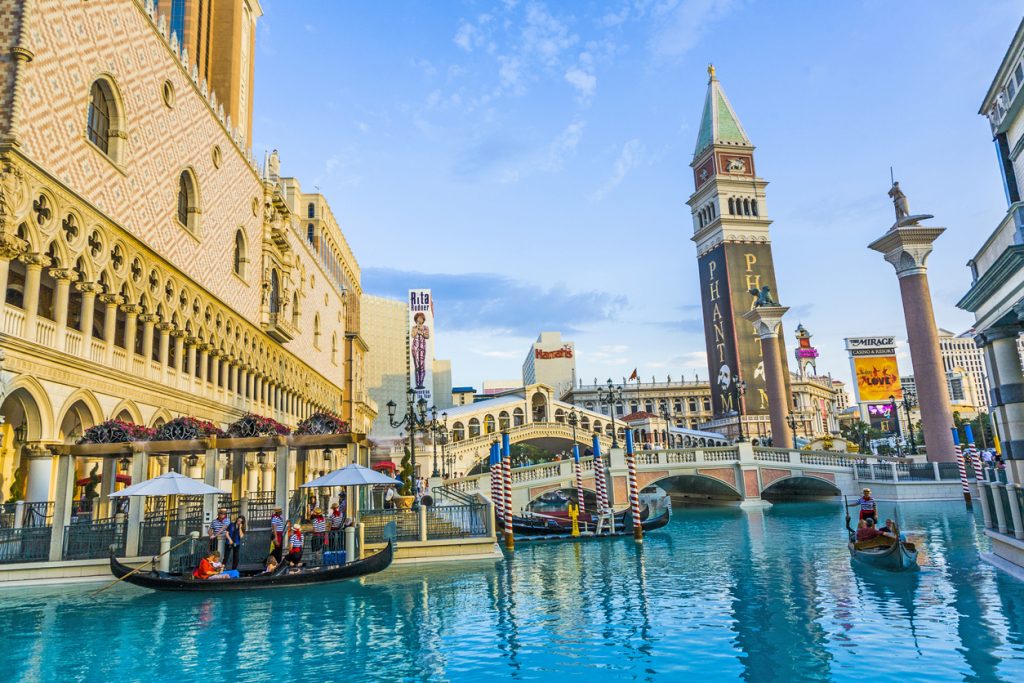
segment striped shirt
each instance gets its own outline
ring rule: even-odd
[[[303,537],[301,533],[297,531],[292,533],[290,540],[290,548],[293,550],[301,550],[303,546]]]
[[[867,499],[863,497],[860,497],[857,502],[859,504],[862,511],[876,511],[876,503],[875,499],[871,498]]]
[[[283,533],[285,524],[283,517],[276,514],[271,516],[270,521],[271,526],[276,533]]]
[[[210,525],[210,531],[211,535],[218,536],[231,524],[227,518],[222,519],[219,517],[213,520]]]
[[[318,516],[314,516],[311,521],[312,521],[313,531],[317,533],[322,533],[326,531],[326,520],[324,516],[320,515]]]
[[[342,528],[344,521],[344,516],[340,512],[336,514],[332,513],[329,518],[331,530],[336,530]]]

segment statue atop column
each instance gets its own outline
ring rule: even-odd
[[[756,299],[753,305],[754,307],[771,306],[779,306],[778,302],[772,297],[770,288],[767,284],[758,289],[754,286],[748,290],[748,293]]]
[[[909,212],[909,204],[906,196],[899,186],[899,182],[894,180],[890,189],[887,195],[893,200],[896,218],[896,226],[912,226],[917,225],[920,221],[934,217],[931,215],[924,214],[918,215],[911,215]]]

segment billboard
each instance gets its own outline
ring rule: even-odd
[[[761,342],[752,324],[740,317],[752,308],[755,300],[747,291],[767,285],[778,296],[770,244],[725,243],[717,246],[698,259],[705,334],[714,411],[717,418],[736,410],[736,384],[741,378],[747,385],[741,413],[751,415],[767,415],[769,410]],[[780,330],[778,343],[788,396],[789,394],[789,373],[783,334]]]
[[[889,401],[889,397],[894,396],[897,400],[902,398],[902,393],[896,356],[892,355],[864,356],[854,356],[853,362],[857,388],[857,396],[859,402]]]
[[[417,401],[424,399],[429,407],[434,405],[432,368],[434,356],[434,320],[431,290],[426,289],[409,290],[409,356],[410,386],[415,392]]]

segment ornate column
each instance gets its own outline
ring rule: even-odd
[[[30,341],[36,341],[36,324],[38,309],[41,273],[43,267],[50,265],[50,258],[44,254],[36,253],[24,253],[18,258],[26,264],[26,277],[23,303],[25,315],[24,320],[24,338]]]
[[[54,308],[55,318],[55,345],[58,351],[64,351],[66,347],[66,331],[70,286],[77,278],[77,274],[73,269],[65,268],[51,268],[48,272],[56,281],[56,287]]]
[[[117,294],[101,294],[98,298],[105,307],[104,329],[105,351],[105,363],[109,365],[112,363],[116,326],[116,315],[117,307],[124,302],[124,298]]]
[[[53,468],[53,454],[47,449],[37,444],[24,446],[23,459],[27,460],[26,502],[45,502],[50,500],[51,477]]]
[[[170,336],[173,325],[168,322],[160,322],[155,325],[160,334],[159,343],[159,360],[161,367],[161,381],[166,382],[168,371],[170,340]]]
[[[4,304],[9,272],[10,261],[15,258],[24,251],[26,243],[12,234],[0,233],[0,305]],[[0,202],[0,207],[3,207],[3,202]]]
[[[143,328],[142,355],[144,358],[144,366],[146,369],[145,375],[149,377],[152,360],[154,323],[159,319],[155,314],[143,313],[137,319],[143,323]]]
[[[120,310],[124,312],[126,317],[125,328],[125,347],[127,356],[127,372],[132,370],[133,361],[135,354],[138,316],[142,313],[143,309],[140,305],[124,303],[120,306]]]
[[[255,463],[249,462],[245,464],[246,474],[246,490],[247,494],[251,494],[257,492],[259,488],[260,466]]]
[[[197,347],[199,344],[199,339],[194,337],[189,337],[183,341],[187,347],[187,357],[188,379],[191,384],[195,384],[196,370]]]
[[[199,346],[199,371],[198,375],[201,386],[205,390],[207,386],[209,361],[209,353],[213,348],[209,343],[204,343]]]
[[[868,248],[882,253],[885,259],[894,266],[899,281],[909,344],[920,409],[928,462],[955,462],[951,428],[953,422],[945,370],[942,361],[926,270],[926,261],[933,248],[933,243],[946,228],[918,226],[918,222],[932,217],[928,215],[908,215],[905,196],[899,191],[898,184],[890,192],[897,204],[897,221],[887,233],[870,244]]]
[[[786,419],[790,411],[791,400],[786,388],[785,371],[780,352],[779,333],[783,316],[790,308],[781,306],[764,305],[755,307],[742,316],[752,323],[760,341],[769,407],[773,446],[781,448],[790,448],[794,447],[793,434]]]
[[[274,491],[274,474],[275,468],[272,463],[266,463],[261,466],[262,484],[262,491]]]
[[[1007,472],[1012,482],[1017,483],[1024,481],[1024,376],[1017,347],[1019,328],[1014,326],[987,329],[975,337],[976,343],[983,348],[990,381],[989,407],[1000,439],[1003,453],[1007,459]]]
[[[179,378],[183,376],[184,357],[183,359],[185,337],[188,335],[184,330],[175,329],[170,333],[174,338],[176,371]]]
[[[103,291],[102,286],[96,283],[82,282],[75,285],[76,289],[82,294],[81,323],[82,343],[81,356],[86,359],[91,359],[91,343],[93,334],[94,312],[95,300],[96,294]]]

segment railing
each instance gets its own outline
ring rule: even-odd
[[[254,528],[268,524],[274,508],[276,507],[275,494],[272,490],[262,492],[248,493],[248,522],[250,526]]]
[[[131,361],[131,368],[130,370],[132,374],[138,377],[145,377],[145,359],[139,356],[133,354]]]
[[[24,338],[24,328],[25,314],[23,310],[12,306],[4,306],[3,328],[3,332],[8,335],[21,338]]]
[[[463,505],[453,505],[430,508],[426,513],[427,539],[449,539],[487,536],[488,522],[488,508],[486,504],[475,503]]]
[[[172,520],[169,525],[165,519],[156,519],[140,522],[139,556],[157,555],[160,551],[160,538],[167,535],[172,537],[172,546],[186,538],[191,531],[198,531],[201,537],[205,537],[205,531],[201,520],[190,519]]]
[[[123,555],[125,551],[125,546],[127,527],[125,522],[117,522],[111,519],[105,519],[90,523],[76,524],[64,528],[63,560],[92,559],[104,558],[109,555],[111,546],[114,546],[114,554]]]
[[[560,476],[561,472],[561,468],[559,463],[547,464],[536,465],[524,468],[514,469],[512,472],[512,482],[513,484],[525,481],[531,481],[541,479],[556,478]]]
[[[53,502],[21,502],[21,518],[20,527],[39,528],[52,526]],[[9,502],[0,506],[0,528],[13,528],[19,526],[17,522],[17,512],[19,506],[17,502]]]
[[[94,362],[101,363],[105,362],[106,343],[100,340],[92,339],[90,346],[90,352],[89,359]]]
[[[898,462],[893,461],[873,463],[867,462],[855,464],[855,472],[858,479],[862,480],[892,482],[958,482],[960,478],[958,465],[954,462],[932,463]],[[974,481],[973,471],[968,478],[970,482]]]
[[[113,350],[113,357],[112,359],[114,368],[122,371],[127,369],[127,353],[125,349],[115,347]]]
[[[708,462],[736,462],[739,458],[738,448],[733,447],[722,447],[718,448],[709,448],[697,449],[703,451],[703,459]]]
[[[44,561],[48,560],[52,528],[38,528],[0,529],[0,564]]]
[[[416,541],[420,540],[419,517],[418,511],[399,509],[392,509],[388,510],[364,510],[360,512],[360,520],[364,526],[364,542],[369,543],[384,543],[384,529],[388,522],[395,521],[397,529],[397,541]]]
[[[754,460],[758,461],[784,463],[789,463],[791,459],[789,451],[780,451],[760,449],[754,448]]]
[[[54,322],[44,319],[38,319],[36,326],[36,340],[37,344],[51,348],[54,346],[56,328]]]
[[[80,356],[82,352],[82,345],[83,339],[81,334],[78,330],[68,329],[65,332],[65,351],[69,354],[75,356]]]

